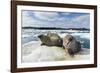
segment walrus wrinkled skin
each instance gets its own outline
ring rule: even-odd
[[[37,37],[41,40],[42,44],[41,45],[51,46],[55,46],[62,47],[62,42],[63,44],[62,39],[63,38],[59,38],[61,37],[57,34],[55,33],[49,33],[46,35],[40,35]]]
[[[73,56],[79,52],[80,50],[81,52],[81,46],[80,42],[75,39],[72,35],[66,35],[63,39],[63,48],[64,46],[65,50],[68,50],[68,53],[72,56]]]

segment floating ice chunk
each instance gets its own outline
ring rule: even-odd
[[[84,38],[89,39],[90,38],[90,34],[88,33],[83,33],[85,34],[81,33],[72,33],[71,35],[75,36],[79,36],[80,38]]]
[[[25,38],[32,36],[28,34],[23,34],[22,37]]]

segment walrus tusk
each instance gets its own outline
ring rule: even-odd
[[[67,49],[63,49],[65,50],[65,55],[68,56],[69,54],[68,55],[68,50]]]

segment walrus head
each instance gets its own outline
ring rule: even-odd
[[[66,35],[67,36],[65,36],[67,40],[68,38],[68,41],[72,41],[73,40],[73,36],[71,35]]]
[[[75,38],[71,35],[66,35],[64,39],[63,40],[63,46],[64,44],[67,45]]]
[[[38,38],[40,39],[42,43],[46,43],[49,42],[49,37],[45,35],[41,34],[43,35],[39,35]]]
[[[44,36],[42,35],[38,35],[38,39],[39,37],[40,39]]]
[[[78,53],[81,49],[81,45],[79,41],[78,41],[71,35],[66,35],[64,39],[63,40],[63,44],[64,48],[68,50],[69,55],[73,57],[74,55]]]
[[[43,38],[44,40],[46,36],[41,34],[41,35],[38,36],[38,37],[42,42]]]

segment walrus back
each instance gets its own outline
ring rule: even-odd
[[[58,35],[54,33],[50,33],[46,35],[40,35],[38,36],[40,39],[42,43],[41,45],[51,46],[55,46],[62,47],[62,42],[63,44],[62,40],[59,35]]]
[[[74,42],[71,44],[69,44],[71,45],[67,47],[68,49],[68,53],[72,56],[73,56],[79,52],[80,50],[81,52],[81,46],[80,42],[76,41]]]

